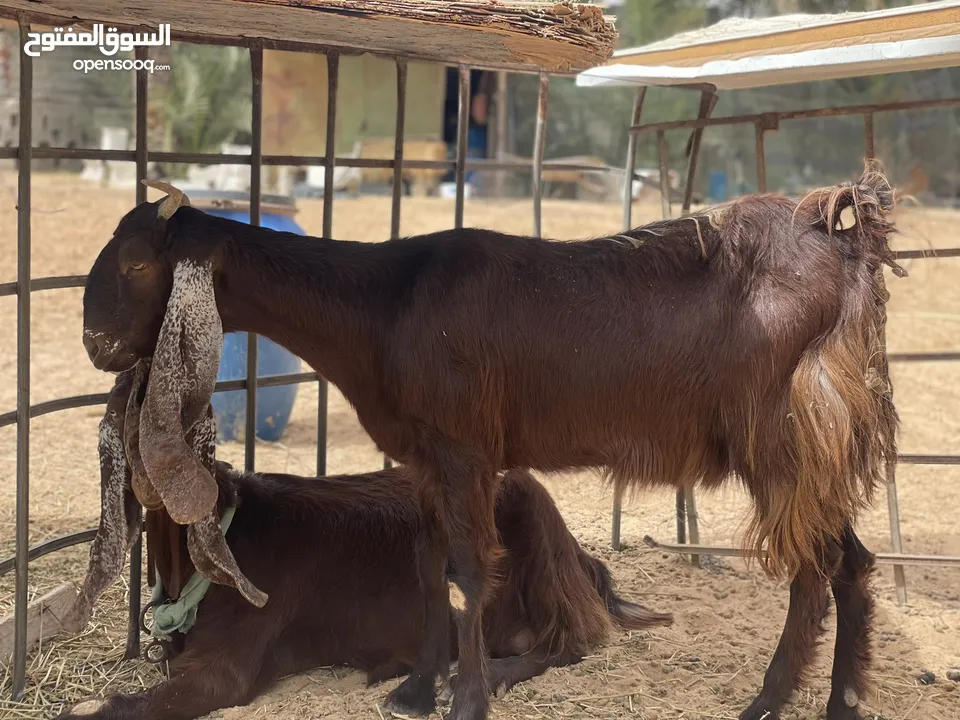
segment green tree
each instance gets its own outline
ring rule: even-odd
[[[151,95],[151,112],[163,130],[162,150],[199,153],[219,151],[221,143],[232,140],[239,131],[250,129],[251,97],[251,73],[249,53],[241,48],[208,46],[179,43],[170,48],[170,71],[162,76],[155,74]],[[169,168],[170,173],[182,174],[185,168]]]

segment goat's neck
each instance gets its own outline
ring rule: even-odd
[[[363,365],[375,350],[373,327],[375,310],[368,301],[383,264],[376,261],[375,245],[319,239],[231,223],[229,229],[230,238],[216,283],[217,301],[225,331],[247,331],[266,336],[302,358],[329,381],[345,390],[364,373]]]

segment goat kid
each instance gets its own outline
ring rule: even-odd
[[[214,459],[215,433],[197,433],[193,449],[218,482],[218,513],[236,507],[226,538],[235,559],[271,600],[260,610],[228,586],[212,584],[197,608],[195,623],[186,635],[175,631],[167,645],[170,678],[145,692],[84,701],[61,715],[61,720],[190,720],[221,708],[250,703],[280,677],[321,666],[350,665],[366,672],[368,685],[408,673],[415,660],[423,629],[423,600],[416,572],[415,543],[422,523],[415,497],[417,478],[403,467],[365,475],[311,478],[279,474],[241,473]],[[607,566],[581,549],[546,490],[526,471],[510,471],[503,476],[495,510],[497,528],[506,549],[500,568],[501,580],[485,613],[485,641],[491,652],[489,688],[498,694],[553,667],[575,663],[606,637],[612,621],[626,630],[672,624],[672,615],[653,612],[616,595]],[[166,595],[177,599],[195,568],[187,551],[189,532],[161,508],[146,511],[147,545]],[[121,575],[113,557],[125,549],[128,535],[101,524],[78,607],[89,610],[103,589]],[[129,481],[122,445],[101,443],[102,479],[105,517],[123,512],[122,496],[108,489]],[[126,393],[136,389],[129,372],[118,378],[103,421],[123,437]]]
[[[896,418],[883,343],[886,294],[882,266],[896,267],[888,242],[894,193],[878,167],[869,164],[859,181],[812,192],[798,203],[777,196],[752,196],[710,211],[648,225],[617,236],[568,244],[468,228],[372,244],[296,236],[210,216],[189,206],[182,193],[168,186],[165,199],[136,207],[124,217],[91,269],[84,294],[84,343],[96,368],[118,371],[181,340],[206,349],[192,360],[215,374],[219,348],[209,328],[262,333],[297,354],[341,390],[380,449],[424,477],[416,492],[423,517],[418,564],[427,609],[423,643],[413,672],[386,700],[388,710],[423,715],[434,707],[434,679],[447,671],[449,592],[466,597],[458,613],[459,677],[451,720],[481,720],[488,707],[482,614],[491,595],[491,573],[499,551],[493,512],[501,470],[520,467],[551,471],[591,467],[604,469],[618,489],[658,485],[715,487],[736,476],[753,496],[754,511],[747,542],[769,574],[793,579],[785,629],[759,694],[740,720],[773,720],[810,665],[831,586],[840,618],[827,720],[853,720],[868,683],[871,600],[867,583],[873,561],[852,528],[882,478],[884,461],[895,457]],[[197,493],[181,488],[177,503],[188,520],[209,511],[209,479],[195,478]],[[164,364],[169,388],[179,376],[183,403],[206,402],[183,365]],[[853,224],[836,225],[844,213],[853,213]],[[158,478],[158,491],[176,495]]]

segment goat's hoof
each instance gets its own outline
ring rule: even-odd
[[[83,719],[90,720],[94,717],[101,714],[106,706],[106,702],[101,699],[89,699],[65,709],[57,716],[56,720],[79,720]]]
[[[429,715],[436,707],[433,684],[410,682],[411,678],[409,678],[388,694],[382,706],[383,710],[399,717],[421,717]]]
[[[757,697],[739,717],[739,720],[779,720],[779,714],[778,709],[769,709],[773,704],[761,695]]]
[[[849,691],[841,695],[831,695],[827,705],[826,720],[863,720],[857,709],[859,699],[856,694]]]

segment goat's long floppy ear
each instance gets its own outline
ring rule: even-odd
[[[198,522],[215,509],[218,493],[217,483],[185,441],[185,436],[207,412],[217,376],[223,339],[222,326],[215,301],[212,263],[182,260],[174,267],[172,288],[157,343],[140,418],[139,450],[146,473],[174,523],[186,525]]]
[[[84,629],[92,616],[93,608],[101,595],[122,573],[125,558],[137,536],[140,518],[132,511],[136,506],[131,502],[130,471],[124,453],[123,433],[126,408],[138,369],[132,369],[119,375],[108,398],[106,413],[100,423],[98,447],[101,479],[101,512],[98,530],[91,546],[87,574],[83,585],[72,607],[64,617],[62,625],[69,632],[76,633]]]
[[[168,183],[160,181],[152,181],[144,179],[141,182],[146,186],[165,192],[167,196],[159,208],[158,215],[162,220],[170,219],[180,206],[190,206],[190,201],[185,193]]]
[[[187,532],[187,545],[191,560],[196,570],[211,582],[236,588],[245,599],[257,607],[263,607],[269,597],[253,585],[240,570],[221,530],[220,520],[215,508],[201,520],[191,525]],[[212,476],[215,472],[216,430],[212,407],[208,407],[208,412],[193,428],[187,439],[195,454]]]
[[[150,367],[150,359],[143,359],[137,365],[127,405],[123,442],[127,460],[131,473],[131,486],[134,494],[141,505],[149,510],[158,510],[164,507],[162,499],[147,475],[141,455],[139,446],[141,410],[146,390]]]

